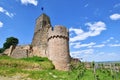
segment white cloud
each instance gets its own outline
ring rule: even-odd
[[[107,46],[112,47],[120,47],[120,44],[110,44]]]
[[[2,12],[6,11],[1,7],[0,8],[0,12],[4,13]]]
[[[95,48],[101,48],[105,46],[105,44],[102,44],[93,46]]]
[[[70,46],[74,46],[72,47],[76,49],[82,48],[86,48],[84,47],[89,48],[101,48],[105,46],[105,44],[101,44],[97,45],[95,42],[91,42],[87,44],[82,44],[79,42],[72,42],[71,41]]]
[[[89,55],[86,59],[90,57],[93,57],[89,60],[92,61],[115,61],[120,60],[119,55],[120,57],[120,54],[119,53],[109,52],[98,52],[98,53],[91,55]]]
[[[73,31],[78,35],[84,32],[82,29],[80,29],[70,28],[69,30],[70,32]]]
[[[10,17],[13,17],[14,15],[14,14],[9,12],[2,7],[0,7],[0,12],[5,14],[6,15]]]
[[[36,0],[21,0],[21,3],[27,5],[27,4],[31,4],[35,6],[39,5],[38,4],[38,1]]]
[[[102,52],[98,50],[90,48],[91,49],[86,49],[75,51],[71,51],[71,53],[70,53],[72,57],[76,58],[80,58],[78,59],[82,58],[84,62],[85,61],[115,61],[120,60],[119,55],[120,57],[120,53],[119,52],[117,53],[111,52],[113,51]],[[120,44],[118,45],[113,45],[116,46],[120,46]],[[102,47],[102,44],[101,45]],[[103,45],[104,45],[104,44],[103,43]],[[99,46],[100,46],[100,45],[99,44]],[[93,47],[94,47],[94,46],[93,45]],[[107,57],[106,58],[106,56],[107,56]]]
[[[100,33],[104,30],[106,30],[106,26],[104,22],[101,21],[95,22],[93,24],[89,22],[84,25],[89,27],[89,28],[87,32],[83,31],[82,29],[72,28],[69,29],[70,32],[73,32],[77,35],[75,36],[70,38],[70,40],[71,42],[83,40],[87,39],[89,37],[100,35]]]
[[[87,23],[84,25],[91,27],[89,28],[91,35],[89,36],[96,36],[100,34],[102,32],[100,31],[106,30],[106,26],[104,22],[98,21],[100,22],[95,22],[94,24],[88,23]]]
[[[71,54],[71,57],[77,58],[81,59],[82,57],[83,59],[93,54],[94,53],[94,49],[87,49],[83,50],[80,50],[69,53]]]
[[[119,53],[109,52],[97,52],[93,49],[85,49],[87,50],[83,50],[70,53],[73,54],[70,56],[77,58],[82,58],[84,62],[85,61],[116,61],[120,60],[119,55],[120,57],[120,54]]]
[[[10,13],[6,11],[5,14],[10,17],[13,17],[15,15],[12,13]]]
[[[92,42],[88,44],[81,44],[80,47],[86,47],[90,48],[97,43]],[[77,46],[76,45],[76,47],[77,47]]]
[[[0,28],[3,27],[3,24],[0,20]]]
[[[115,40],[114,37],[111,37],[105,41],[101,42],[105,44],[106,43],[108,43],[112,41],[113,40]]]
[[[120,14],[116,13],[111,15],[110,14],[110,19],[113,20],[120,20]]]
[[[94,49],[88,49],[84,50],[81,50],[73,52],[70,53],[74,54],[92,54],[94,51]]]
[[[107,40],[105,41],[108,42],[109,42],[115,38],[111,37]]]
[[[71,46],[73,46],[73,48],[79,48],[86,47],[90,48],[94,46],[96,43],[92,42],[87,44],[82,44],[78,42],[74,43],[70,43]]]
[[[120,3],[118,3],[114,5],[114,8],[120,7]]]

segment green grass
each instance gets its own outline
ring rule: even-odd
[[[54,67],[51,61],[46,58],[36,57],[26,58],[18,59],[14,59],[7,56],[0,56],[0,66],[7,67],[15,68],[24,69],[32,69],[30,70],[39,69],[39,70],[42,69],[40,70],[49,69],[53,69]]]
[[[101,70],[96,70],[96,76],[99,78],[97,80],[116,80],[120,80],[120,75],[119,77],[120,73],[120,72],[116,74],[114,74],[115,78],[113,79],[112,76],[113,75],[110,75],[107,71],[106,69],[105,72],[99,71]],[[83,77],[82,76],[81,80],[96,80],[95,78],[94,77],[93,71],[91,70],[86,70]]]
[[[36,57],[36,56],[28,58],[17,59],[11,58],[7,56],[0,56],[0,75],[3,76],[13,76],[19,74],[20,74],[26,78],[30,78],[34,80],[39,80],[37,79],[42,80],[95,80],[94,76],[93,71],[92,69],[85,69],[83,65],[84,64],[80,64],[75,66],[75,64],[71,65],[73,66],[73,70],[69,71],[63,71],[55,70],[53,65],[51,61],[46,58]],[[113,76],[117,77],[113,79],[110,73],[110,70],[105,69],[103,70],[98,70],[100,69],[96,70],[96,76],[99,78],[96,80],[120,80],[120,72],[115,74],[118,74]]]

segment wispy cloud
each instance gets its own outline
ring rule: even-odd
[[[32,4],[32,5],[37,6],[38,4],[38,0],[21,0],[21,3],[25,5]]]
[[[12,18],[14,15],[14,14],[9,12],[2,7],[0,7],[0,12],[3,13],[8,16]]]
[[[85,58],[91,57],[89,56],[94,54],[94,49],[85,49],[83,50],[74,51],[70,53],[72,57],[76,58],[80,58],[78,59],[83,58],[85,61]]]
[[[84,7],[88,7],[89,4],[85,4],[87,5],[84,5]]]
[[[120,60],[119,55],[120,57],[120,54],[119,54],[112,52],[98,52],[100,51],[97,52],[93,49],[84,49],[86,50],[74,51],[76,52],[71,52],[71,55],[76,58],[82,58],[84,62],[85,61],[116,61]],[[106,58],[106,56],[107,56],[107,57]]]
[[[86,23],[85,26],[88,26],[88,30],[86,33],[84,30],[75,28],[70,28],[69,31],[71,32],[73,32],[77,35],[70,38],[70,42],[73,42],[87,39],[89,37],[100,35],[103,30],[106,30],[106,24],[104,22],[100,21],[92,23],[90,22]]]
[[[120,14],[116,13],[111,15],[110,14],[110,19],[113,20],[120,20]]]
[[[95,61],[93,60],[98,61],[115,61],[120,60],[119,55],[120,57],[120,54],[119,54],[112,52],[98,52],[91,55],[87,55],[89,56],[85,59],[89,58],[90,61]]]
[[[72,42],[71,41],[70,46],[74,46],[72,47],[76,49],[83,48],[100,48],[105,47],[105,44],[96,44],[95,42],[91,42],[87,44],[82,44],[79,42]]]
[[[120,7],[120,3],[118,3],[114,5],[114,8]]]
[[[97,43],[91,42],[87,44],[81,44],[80,42],[76,42],[74,43],[70,43],[71,46],[73,46],[73,48],[77,48],[75,49],[84,47],[91,48],[92,47]]]
[[[3,27],[3,24],[0,20],[0,28]]]
[[[84,49],[86,50],[82,50],[71,52],[73,54],[92,54],[94,51],[94,49]]]
[[[102,42],[103,43],[108,43],[113,40],[114,40],[114,37],[110,37],[110,38]]]
[[[101,44],[93,46],[95,48],[101,48],[105,46],[105,44]]]
[[[112,47],[120,47],[120,44],[110,44],[107,46]]]

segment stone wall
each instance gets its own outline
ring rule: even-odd
[[[37,47],[35,46],[31,49],[33,49],[32,54],[34,56],[47,57],[47,51],[41,48],[44,48],[42,47]],[[43,55],[43,53],[44,53],[44,54]]]
[[[31,53],[30,49],[30,45],[24,45],[22,46],[16,46],[16,47],[13,51],[10,56],[14,58],[24,58],[28,57]]]

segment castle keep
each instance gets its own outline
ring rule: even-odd
[[[46,47],[47,43],[47,38],[48,30],[51,26],[50,23],[51,25],[49,17],[47,15],[43,14],[38,18],[37,17],[36,24],[36,28],[35,29],[33,38],[32,43],[33,46],[39,46],[40,48],[41,45],[45,45]]]
[[[50,19],[46,14],[42,14],[41,16],[37,18],[36,23],[36,27],[34,33],[33,39],[31,45],[20,46],[12,47],[12,46],[4,52],[7,54],[12,57],[16,58],[20,58],[34,56],[47,57],[51,60],[55,67],[55,69],[62,70],[66,71],[70,69],[70,60],[71,58],[69,52],[69,33],[67,29],[63,26],[58,26],[60,25],[53,27],[51,26]]]
[[[37,54],[38,56],[47,57],[47,49],[48,43],[47,45],[48,40],[47,42],[48,38],[48,30],[51,26],[49,17],[45,14],[42,14],[41,16],[37,18],[36,23],[36,27],[34,33],[33,39],[32,42],[32,46],[33,46],[38,49],[36,50],[39,51],[39,54]]]

